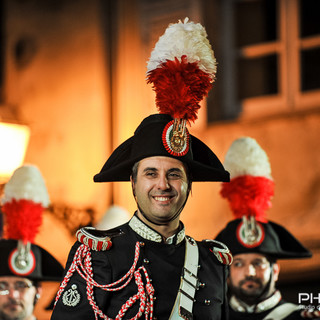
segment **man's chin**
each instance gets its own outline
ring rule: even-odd
[[[261,289],[256,289],[246,290],[242,288],[240,289],[233,290],[234,295],[239,299],[249,305],[255,304],[257,303],[257,299],[259,298],[261,293]]]

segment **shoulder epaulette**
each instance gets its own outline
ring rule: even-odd
[[[122,235],[124,233],[121,229],[117,228],[112,229],[108,230],[99,230],[92,227],[83,227],[76,232],[76,236],[79,242],[87,246],[91,249],[97,251],[105,251],[110,249],[112,245],[112,243],[111,239],[114,237]]]
[[[215,255],[219,262],[226,265],[231,265],[232,261],[233,261],[233,257],[230,251],[227,246],[223,243],[216,240],[206,239],[202,241],[208,247],[210,252],[211,252]]]

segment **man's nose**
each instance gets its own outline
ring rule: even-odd
[[[249,264],[246,269],[246,275],[250,276],[254,276],[256,275],[256,271],[255,267],[251,264]]]
[[[20,295],[20,294],[19,290],[13,288],[9,288],[8,291],[8,297],[15,299],[19,297]]]
[[[157,184],[158,189],[165,190],[169,189],[170,187],[170,183],[169,185],[168,179],[166,175],[159,175],[158,182],[158,186]]]

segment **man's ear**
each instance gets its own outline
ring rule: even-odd
[[[280,266],[276,261],[273,265],[273,275],[274,281],[277,281],[279,276],[280,270]]]
[[[133,179],[131,174],[130,179],[132,190],[132,191],[134,198],[136,198],[135,191],[135,185]]]
[[[42,293],[42,288],[41,284],[38,284],[37,288],[36,286],[36,293],[34,301],[34,304],[36,304],[40,298]]]

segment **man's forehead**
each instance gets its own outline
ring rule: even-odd
[[[151,157],[145,158],[141,160],[140,159],[139,166],[142,170],[143,169],[148,167],[157,169],[164,168],[168,169],[175,168],[185,171],[185,166],[183,162],[177,159],[169,157],[161,156],[155,156]]]
[[[27,278],[12,276],[0,276],[0,282],[3,281],[9,282],[24,281],[31,281]]]
[[[268,260],[266,256],[262,254],[256,253],[244,253],[242,254],[238,254],[234,256],[234,261],[237,260],[245,261],[260,260],[264,260],[264,261]]]

